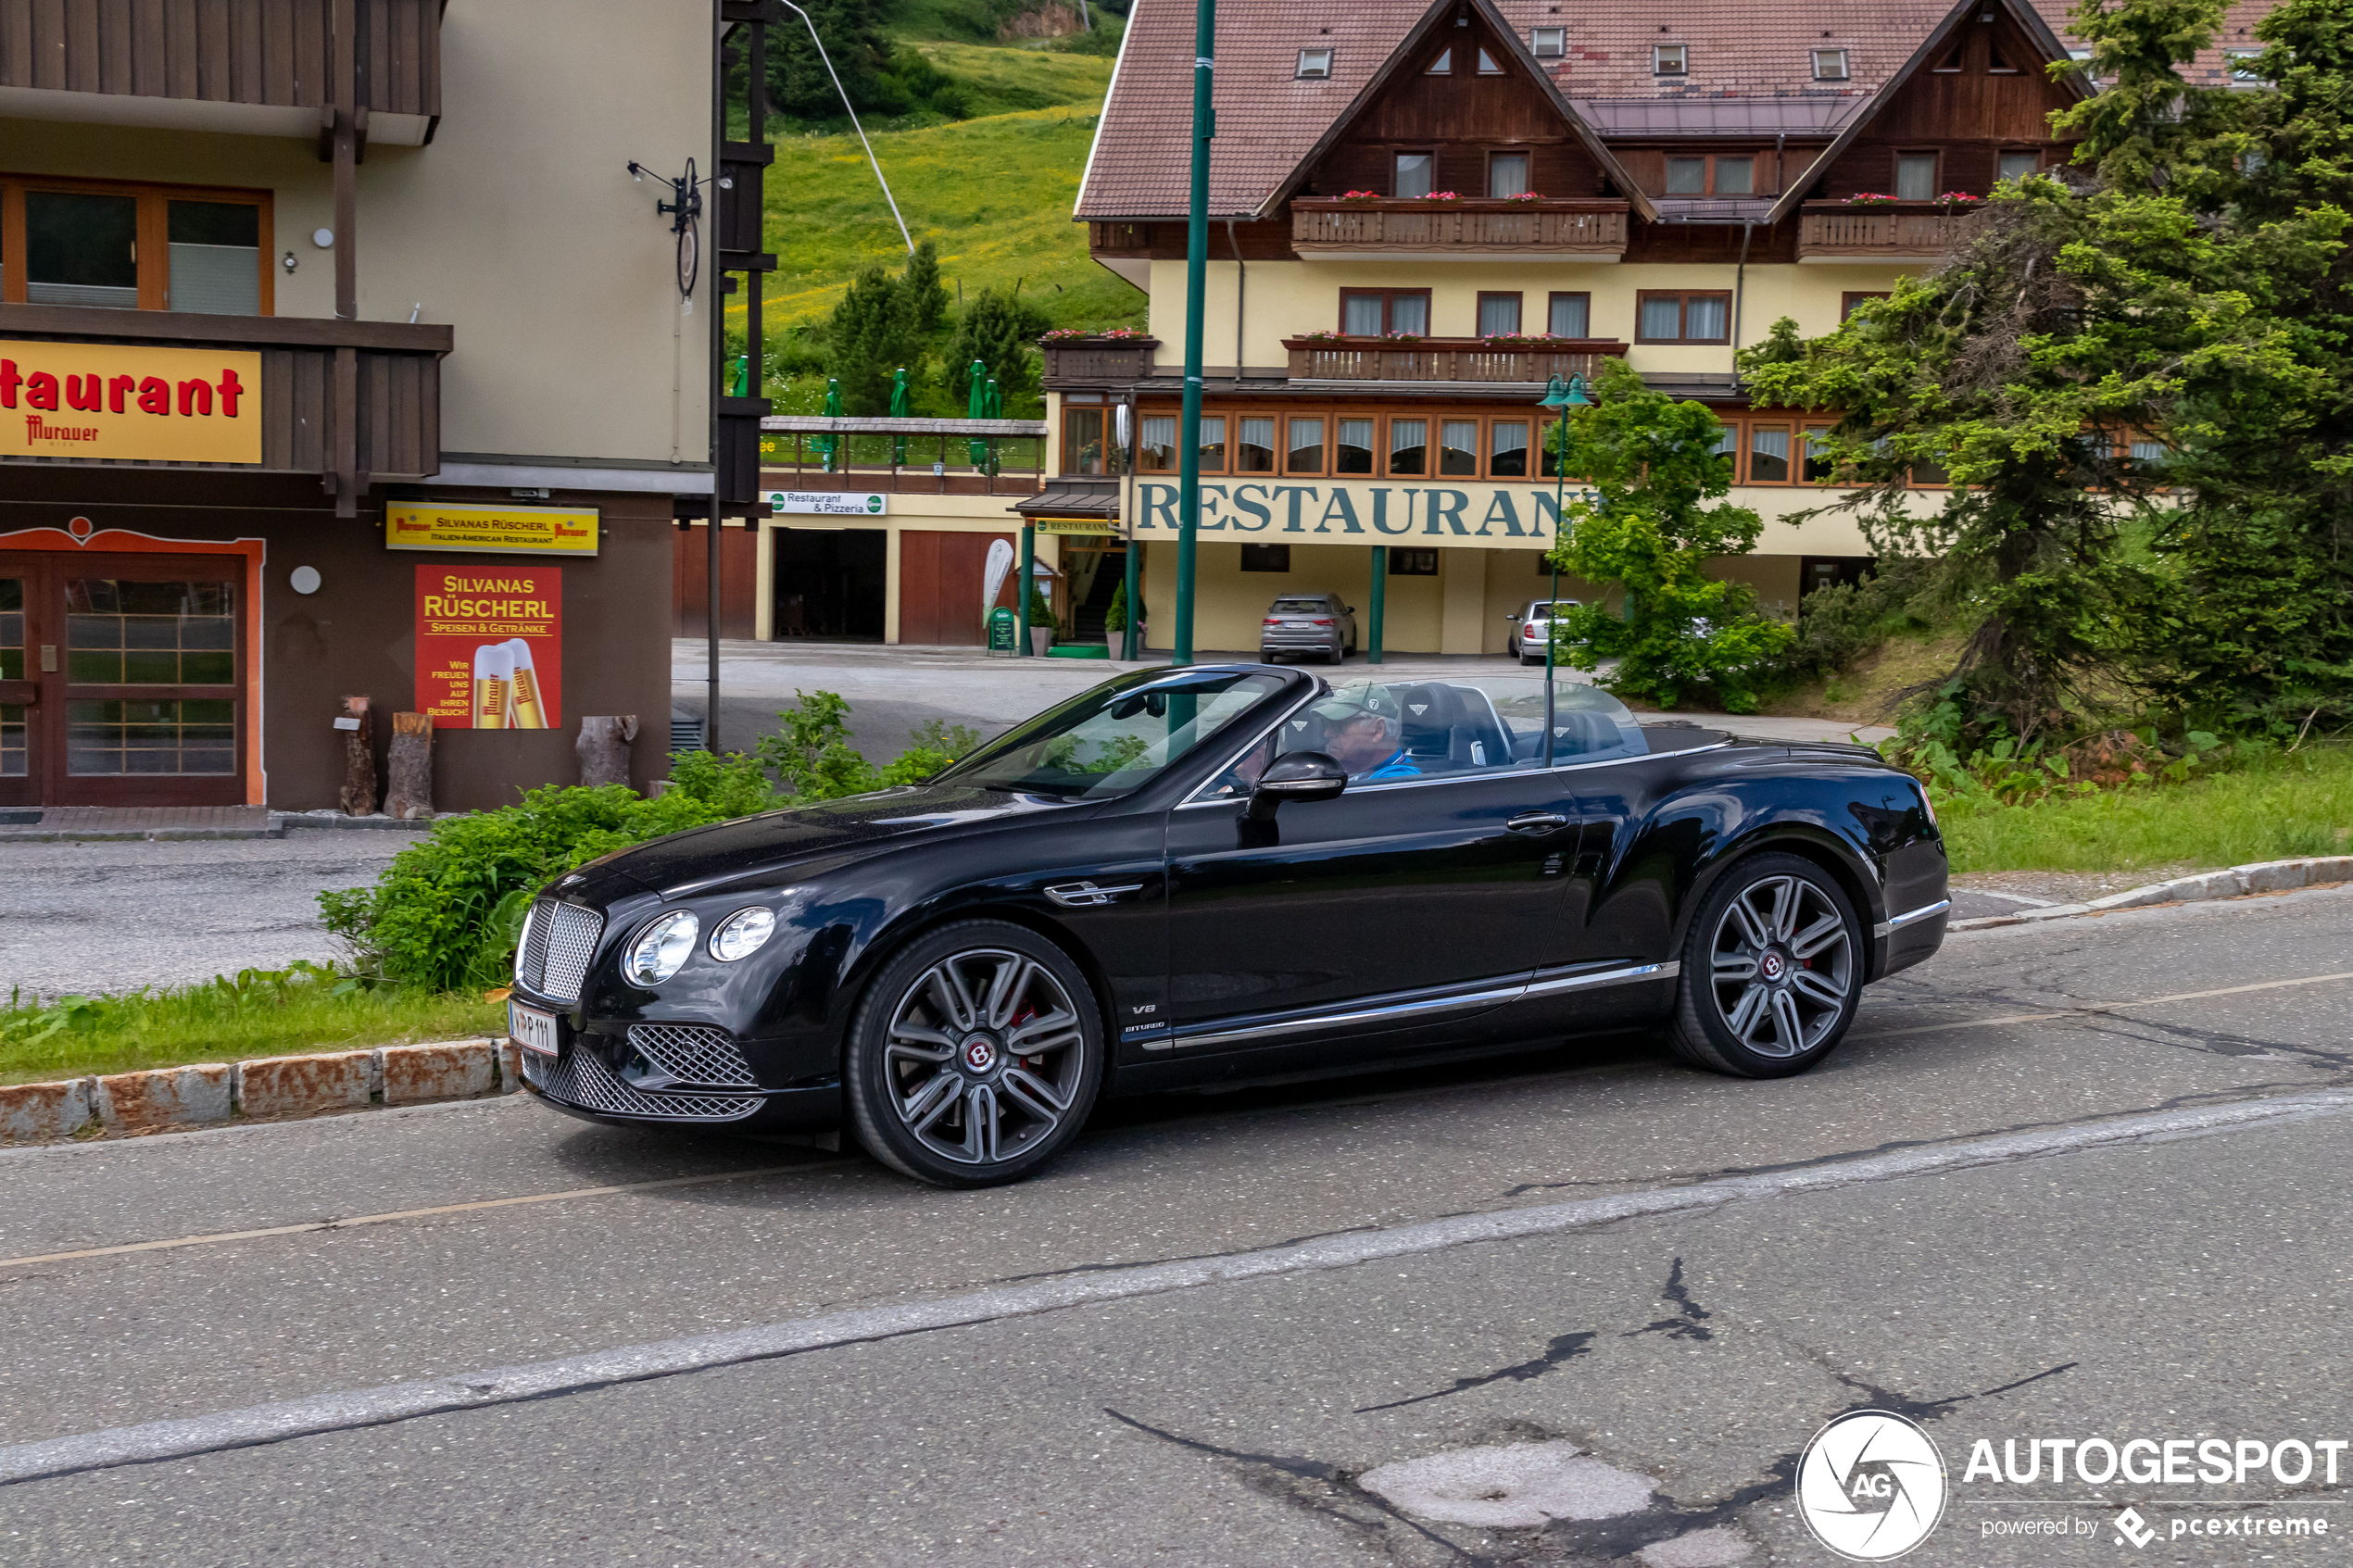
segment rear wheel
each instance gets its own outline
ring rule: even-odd
[[[1826,1057],[1846,1033],[1859,1000],[1865,964],[1861,928],[1847,896],[1821,868],[1799,856],[1767,852],[1738,862],[1703,901],[1687,937],[1669,1044],[1687,1060],[1712,1070],[1747,1077],[1788,1076],[1806,1070]]]
[[[991,920],[951,923],[918,939],[887,963],[869,986],[851,1024],[845,1063],[846,1095],[858,1138],[877,1159],[911,1176],[943,1186],[975,1187],[1021,1180],[1051,1160],[1076,1135],[1100,1092],[1104,1053],[1098,1007],[1086,977],[1060,948],[1026,928]]]

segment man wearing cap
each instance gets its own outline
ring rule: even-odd
[[[1385,685],[1368,684],[1340,688],[1312,709],[1324,722],[1324,750],[1340,763],[1353,780],[1372,782],[1421,776],[1422,771],[1401,746],[1402,712],[1396,700]]]

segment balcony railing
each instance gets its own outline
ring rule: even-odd
[[[1042,488],[1047,426],[1043,420],[772,416],[761,420],[761,460],[762,490],[1033,495]]]
[[[1365,201],[1316,196],[1292,202],[1293,247],[1302,255],[1375,252],[1476,255],[1486,253],[1619,254],[1627,245],[1628,205],[1622,201],[1574,198],[1469,198],[1442,203],[1398,197]]]
[[[1918,202],[1861,206],[1834,201],[1805,203],[1800,209],[1799,257],[1890,259],[1940,256],[1966,238],[1978,218],[1979,209],[1932,202]]]
[[[1625,357],[1627,345],[1614,340],[1560,339],[1540,344],[1501,345],[1482,339],[1424,338],[1409,342],[1378,338],[1320,337],[1285,339],[1290,380],[1324,381],[1543,383],[1554,376],[1592,378],[1604,358]]]
[[[1049,386],[1127,384],[1151,374],[1159,340],[1148,337],[1096,338],[1041,342],[1044,383]]]

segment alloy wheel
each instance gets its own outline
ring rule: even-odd
[[[1710,944],[1711,990],[1727,1026],[1743,1046],[1760,1056],[1783,1059],[1799,1056],[1825,1041],[1838,1026],[1856,985],[1855,951],[1845,917],[1825,889],[1797,875],[1762,877],[1733,897],[1720,919]]]
[[[1069,1114],[1078,1095],[1085,1065],[1084,1030],[1068,993],[1049,969],[1026,954],[1001,948],[975,948],[953,954],[925,970],[911,982],[891,1013],[882,1053],[887,1087],[902,1127],[932,1154],[959,1165],[983,1166],[1012,1159],[1051,1136]]]

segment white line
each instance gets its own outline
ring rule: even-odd
[[[2031,907],[2046,908],[2056,906],[2057,900],[2043,898],[1983,888],[1959,888],[1957,892],[2003,900]]]
[[[1715,1208],[1727,1203],[1965,1169],[2155,1138],[2169,1138],[2353,1110],[2353,1090],[2337,1090],[2160,1112],[1696,1185],[1467,1215],[1223,1256],[1134,1266],[892,1306],[842,1311],[719,1334],[631,1346],[447,1378],[397,1384],[0,1448],[0,1485],[199,1454],[598,1388],[837,1347],[1204,1286],[1341,1268],[1479,1243],[1563,1233],[1632,1219]]]

